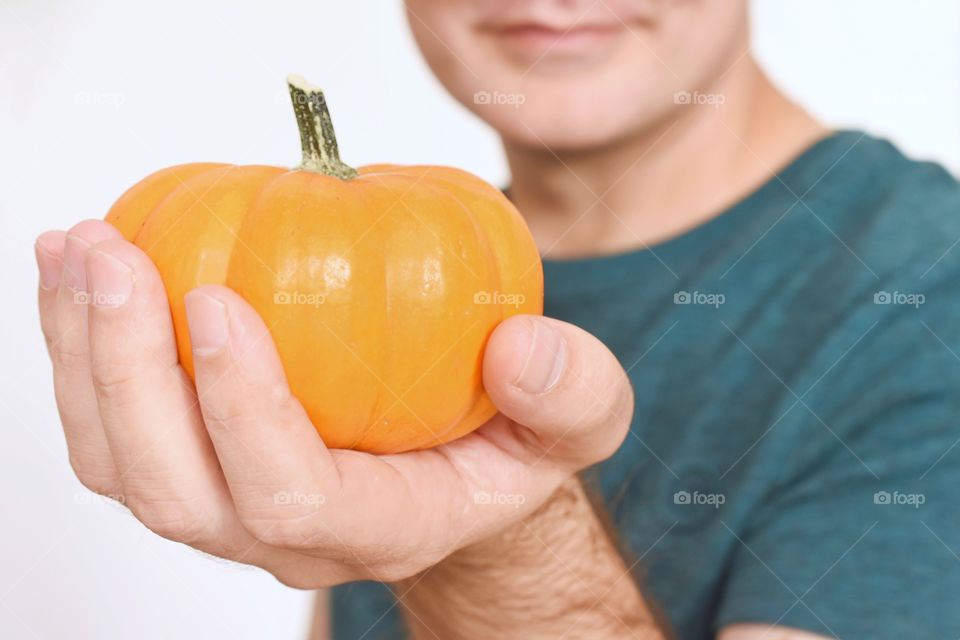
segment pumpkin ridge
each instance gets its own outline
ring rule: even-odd
[[[150,219],[161,206],[174,197],[176,193],[182,189],[186,188],[196,201],[176,218],[164,234],[171,232],[183,218],[191,213],[196,205],[203,204],[202,197],[207,194],[227,175],[240,165],[229,164],[202,171],[184,180],[180,179],[179,183],[169,190],[150,210],[140,227],[133,241],[138,246],[148,254],[156,240],[148,247],[141,246],[141,234]],[[188,183],[201,178],[215,171],[222,171],[223,175],[212,184],[199,196],[187,187]]]
[[[375,429],[378,422],[387,418],[381,410],[383,403],[383,396],[382,387],[385,383],[385,373],[383,369],[383,359],[376,361],[380,369],[374,372],[373,367],[355,354],[353,355],[375,374],[376,380],[376,393],[369,407],[366,418],[357,421],[363,425],[351,443],[349,449],[358,448]],[[390,300],[390,292],[387,286],[388,282],[385,263],[381,269],[383,276],[383,287],[385,303],[384,321],[380,324],[384,327],[389,328],[391,324],[389,320]],[[358,190],[358,197],[365,205],[369,205],[371,199],[367,193]],[[363,173],[353,180],[360,181],[365,177]],[[359,239],[351,246],[351,251],[355,250]],[[377,258],[382,259],[384,254],[380,254]],[[379,224],[379,219],[375,222]]]
[[[499,191],[477,177],[457,169],[451,169],[444,173],[435,174],[432,178],[454,193],[468,211],[473,212],[473,218],[483,231],[482,236],[487,242],[488,249],[493,253],[497,282],[496,290],[501,294],[528,296],[542,291],[542,280],[534,287],[522,277],[508,279],[512,264],[511,257],[516,257],[521,253],[532,250],[532,254],[538,257],[531,237],[525,248],[522,243],[509,245],[506,252],[495,250],[495,243],[503,229],[518,228],[528,231],[519,213]],[[467,433],[477,426],[475,422],[497,410],[481,385],[480,391],[476,396],[473,407],[467,412],[465,422],[446,436],[447,440],[455,439]],[[518,307],[512,310],[508,305],[509,300],[497,305],[499,314],[496,324],[522,310]],[[542,298],[530,300],[531,304],[520,302],[525,313],[542,313]],[[460,197],[467,199],[478,199],[477,204],[471,207]],[[485,349],[490,337],[489,332],[481,347],[481,353]],[[509,291],[499,291],[509,283]]]
[[[395,373],[386,369],[393,365],[382,357],[377,363],[378,369],[376,373],[378,383],[376,396],[371,406],[371,411],[365,427],[357,440],[357,446],[369,438],[380,422],[391,423],[391,413],[408,407],[404,399],[412,389],[397,390],[390,385]],[[394,211],[411,208],[403,201],[423,181],[418,177],[397,171],[377,174],[361,174],[360,178],[374,177],[376,186],[381,193],[385,192],[395,199],[395,203],[389,205],[377,218],[377,225],[382,218],[392,215]],[[380,325],[385,336],[397,324],[394,320],[395,307],[392,303],[395,294],[390,287],[389,266],[386,262],[386,253],[379,253],[378,258],[381,262],[380,270],[383,278],[384,303],[383,319]],[[400,191],[396,191],[383,181],[381,177],[391,177],[399,183]],[[417,422],[425,425],[425,421],[411,409]],[[385,396],[383,387],[387,387],[389,397]],[[374,435],[372,439],[375,443],[379,439]],[[377,200],[368,196],[368,200]]]
[[[444,252],[457,256],[459,262],[466,267],[477,284],[484,282],[484,276],[489,277],[492,273],[498,280],[498,288],[500,275],[497,268],[490,269],[490,265],[496,262],[489,240],[470,209],[451,189],[446,188],[444,176],[431,175],[436,167],[422,166],[410,166],[411,173],[405,175],[410,179],[417,179],[423,188],[436,194],[438,199],[445,199],[456,204],[450,209],[456,209],[468,223],[478,248],[485,258],[483,262],[487,267],[482,275],[475,273],[456,253],[453,247],[444,245],[441,238],[436,238]],[[425,444],[435,445],[448,441],[450,434],[456,431],[473,410],[479,400],[486,394],[482,387],[475,391],[467,404],[460,410],[459,414],[439,429],[430,429],[431,441]],[[452,345],[447,345],[452,349],[467,336],[469,329],[465,332],[459,335]],[[423,170],[425,175],[419,176],[411,172],[415,169]],[[482,350],[480,355],[482,367]],[[474,322],[480,322],[480,318]]]
[[[485,252],[488,264],[492,265],[491,273],[493,280],[493,291],[499,291],[503,283],[502,266],[498,257],[491,244],[492,240],[478,221],[476,215],[466,204],[454,190],[440,188],[449,184],[450,180],[444,176],[436,176],[430,179],[436,181],[441,181],[446,184],[433,186],[435,190],[441,190],[458,203],[464,214],[469,220],[480,245]],[[481,387],[475,391],[469,405],[465,407],[458,419],[451,424],[441,435],[441,442],[445,442],[450,434],[459,428],[463,420],[469,416],[487,393],[482,385],[482,367],[483,349],[481,349],[480,358]],[[495,305],[500,317],[493,326],[494,330],[505,317],[503,305]],[[489,338],[489,332],[482,342],[484,350]]]
[[[180,183],[208,170],[229,166],[223,163],[184,163],[155,171],[139,181],[124,192],[111,207],[104,218],[120,230],[127,241],[134,242],[143,225],[157,205]],[[177,184],[171,183],[170,175],[177,179]],[[143,209],[142,201],[151,202]],[[180,177],[181,172],[186,177]]]

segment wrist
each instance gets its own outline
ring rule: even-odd
[[[455,552],[436,565],[393,586],[415,637],[475,638],[515,637],[521,629],[525,638],[556,637],[573,627],[600,632],[606,637],[616,637],[622,632],[635,637],[638,630],[655,631],[655,626],[628,571],[607,534],[578,478],[572,477],[560,485],[547,502],[522,521],[493,536]]]
[[[571,477],[560,485],[541,507],[524,519],[489,537],[458,550],[437,564],[394,585],[394,591],[404,608],[410,625],[414,630],[426,620],[457,621],[458,629],[432,630],[441,637],[471,637],[456,633],[466,627],[490,638],[494,627],[511,624],[513,615],[550,617],[553,603],[544,602],[532,608],[520,601],[516,594],[538,594],[544,568],[549,565],[542,560],[557,543],[570,544],[577,534],[564,538],[562,533],[569,529],[582,528],[582,522],[565,522],[561,515],[590,508],[578,478]]]

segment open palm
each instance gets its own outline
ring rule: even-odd
[[[38,239],[41,323],[53,363],[57,401],[74,470],[82,483],[93,491],[122,500],[139,520],[156,533],[218,556],[262,567],[288,585],[311,589],[361,579],[392,581],[408,577],[462,547],[478,542],[527,516],[574,472],[610,455],[624,439],[632,411],[632,394],[627,377],[613,355],[596,339],[573,326],[552,319],[516,316],[501,324],[490,339],[484,358],[484,385],[500,413],[473,434],[432,450],[381,456],[326,447],[288,386],[269,332],[253,309],[227,287],[202,286],[186,296],[197,385],[180,368],[167,299],[159,274],[147,256],[106,223],[86,220],[66,232],[50,231]]]

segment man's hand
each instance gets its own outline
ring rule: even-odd
[[[474,434],[433,450],[386,456],[327,449],[289,389],[267,328],[239,295],[221,286],[201,286],[186,297],[196,371],[196,388],[179,365],[172,324],[162,282],[149,258],[106,223],[86,220],[65,233],[48,231],[36,243],[41,276],[39,296],[42,325],[53,363],[56,395],[72,464],[81,482],[96,492],[121,498],[139,520],[159,534],[218,556],[263,567],[288,586],[315,588],[364,579],[392,582],[412,576],[457,551],[491,539],[532,514],[575,472],[614,453],[625,436],[633,409],[629,380],[614,356],[595,338],[568,324],[545,318],[520,316],[504,321],[491,337],[484,357],[484,384],[500,413]]]

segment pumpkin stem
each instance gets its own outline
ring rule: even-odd
[[[337,142],[332,122],[323,92],[298,75],[291,75],[286,78],[299,130],[303,155],[302,163],[297,169],[321,173],[347,180],[358,176],[358,172],[340,160]]]

